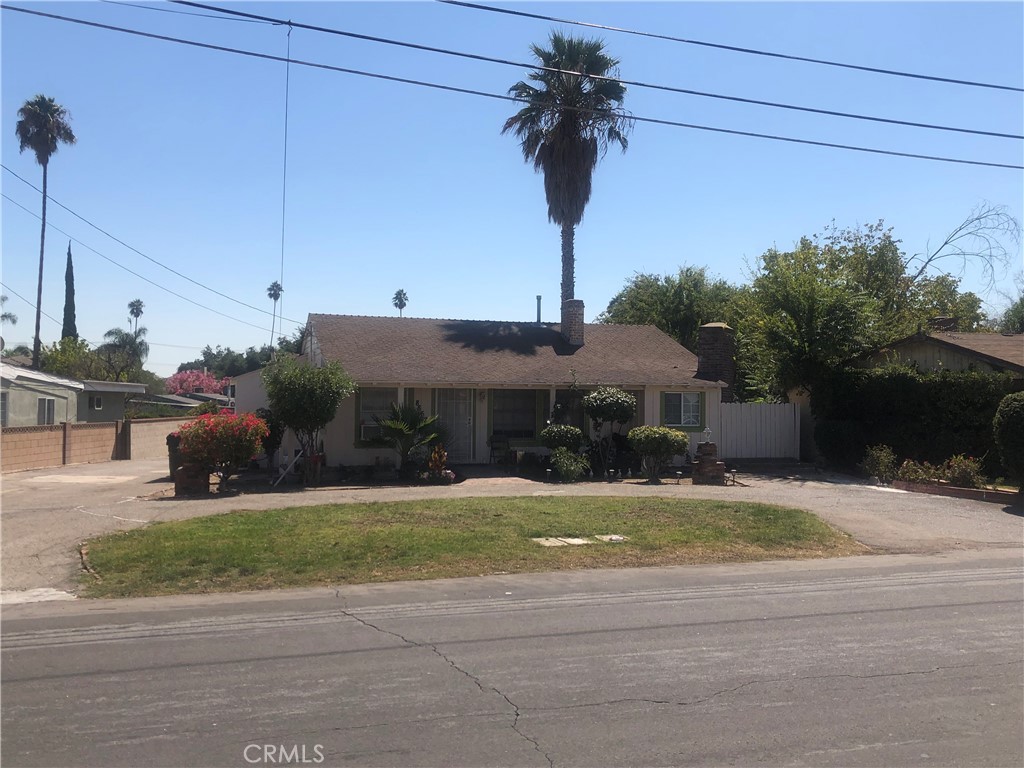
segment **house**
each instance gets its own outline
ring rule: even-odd
[[[939,331],[926,332],[922,331],[887,346],[869,357],[870,364],[877,365],[893,361],[915,365],[922,371],[957,370],[976,370],[982,372],[1009,372],[1017,379],[1024,379],[1024,334],[1008,334],[973,332]]]
[[[450,435],[446,448],[451,463],[487,463],[490,458],[489,440],[494,436],[506,437],[514,450],[541,450],[539,436],[557,404],[567,410],[569,422],[591,431],[575,393],[604,385],[618,386],[637,396],[638,410],[628,428],[638,424],[665,425],[688,432],[692,445],[701,440],[706,427],[717,433],[723,389],[728,399],[733,381],[733,332],[728,326],[713,323],[701,329],[701,346],[707,365],[698,365],[698,358],[656,327],[583,323],[583,302],[572,300],[565,303],[560,324],[310,314],[302,355],[314,365],[337,361],[359,386],[356,394],[342,402],[336,417],[321,434],[329,464],[366,465],[392,457],[392,453],[368,444],[379,432],[373,417],[386,415],[392,402],[416,403],[428,414],[437,414]],[[258,370],[235,378],[237,410],[249,412],[267,404]],[[285,443],[286,454],[295,447]]]
[[[50,425],[64,422],[77,423],[113,422],[124,419],[125,396],[129,394],[141,394],[145,392],[145,385],[136,383],[91,381],[80,381],[36,370],[23,365],[12,364],[6,359],[0,366],[0,424],[4,427]]]

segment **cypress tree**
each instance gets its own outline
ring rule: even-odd
[[[67,256],[67,263],[65,277],[65,300],[62,333],[62,338],[69,337],[78,340],[78,334],[76,324],[75,295],[74,275],[71,248],[71,244],[69,240]]]

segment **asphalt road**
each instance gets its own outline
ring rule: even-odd
[[[239,510],[335,503],[469,496],[578,495],[656,496],[760,501],[807,509],[880,553],[933,553],[959,549],[1020,548],[1024,540],[1024,520],[1021,507],[903,492],[860,483],[847,476],[816,472],[812,467],[740,472],[740,485],[723,487],[680,485],[669,482],[652,487],[642,482],[592,483],[564,486],[505,476],[476,478],[449,487],[324,487],[303,489],[292,486],[270,493],[182,500],[160,495],[170,492],[166,460],[110,462],[4,474],[0,507],[0,563],[4,603],[74,592],[81,566],[76,546],[86,538],[150,523]]]
[[[360,766],[673,766],[698,765],[891,766],[1018,766],[1024,764],[1022,671],[1024,570],[1019,549],[959,551],[936,555],[888,555],[820,561],[522,575],[289,592],[115,601],[35,603],[5,608],[2,630],[2,764],[7,766],[231,766],[289,764]]]

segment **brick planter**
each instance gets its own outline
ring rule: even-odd
[[[1016,492],[1000,490],[964,488],[935,483],[922,483],[894,480],[892,486],[900,490],[959,498],[1000,503],[1012,505],[1022,503],[1022,496]]]
[[[210,475],[206,468],[196,464],[187,464],[176,470],[174,474],[175,496],[204,494],[208,494],[210,490]]]

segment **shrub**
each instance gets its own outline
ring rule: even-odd
[[[584,412],[590,417],[598,443],[598,452],[603,472],[609,468],[611,455],[614,449],[610,434],[615,428],[615,424],[623,424],[631,419],[636,411],[636,397],[616,387],[600,387],[583,397]],[[601,434],[605,424],[610,426],[609,435]]]
[[[557,447],[552,452],[550,459],[552,465],[564,482],[576,482],[590,467],[588,459],[564,447]]]
[[[630,443],[634,449],[641,454],[648,477],[651,481],[657,481],[661,468],[670,461],[676,455],[681,455],[687,450],[688,442],[687,436],[683,433],[666,427],[652,426],[638,426],[629,431],[628,438]]]
[[[257,416],[264,420],[268,427],[268,434],[262,440],[263,449],[268,459],[268,467],[272,456],[279,449],[283,439],[285,428],[280,419],[269,408],[258,408],[255,412]]]
[[[434,426],[438,420],[437,416],[427,417],[417,404],[392,404],[387,418],[373,417],[380,430],[380,441],[396,452],[399,458],[399,470],[407,477],[412,477],[415,462],[410,460],[410,455],[417,449],[424,449],[438,439],[438,433]]]
[[[925,483],[934,481],[941,478],[941,468],[933,466],[927,462],[920,463],[909,459],[903,462],[897,471],[896,476],[900,481]]]
[[[830,420],[824,419],[817,422],[814,429],[814,441],[819,451],[829,462],[841,467],[854,467],[859,463],[864,455],[865,447],[864,429],[859,423],[848,420]]]
[[[981,462],[973,458],[960,454],[946,460],[940,469],[941,477],[952,485],[967,488],[981,488],[984,484],[981,469]]]
[[[447,469],[447,453],[443,445],[439,443],[433,447],[428,462],[428,471],[423,473],[420,478],[428,482],[443,484],[450,484],[454,482],[455,476],[453,471]]]
[[[1017,481],[1024,494],[1024,392],[1010,394],[1003,398],[999,405],[993,420],[994,439],[1004,466],[1011,477]]]
[[[540,438],[543,446],[553,451],[561,447],[578,453],[583,443],[583,432],[575,426],[560,424],[552,424],[541,431]]]
[[[879,482],[887,484],[891,482],[895,476],[897,470],[895,453],[888,445],[876,445],[869,447],[866,451],[864,459],[859,466],[870,476],[877,478]]]
[[[226,414],[205,414],[179,428],[180,450],[189,463],[199,464],[214,472],[225,482],[241,465],[246,463],[261,451],[261,441],[269,432],[266,423],[254,414],[248,413],[242,415]]]

